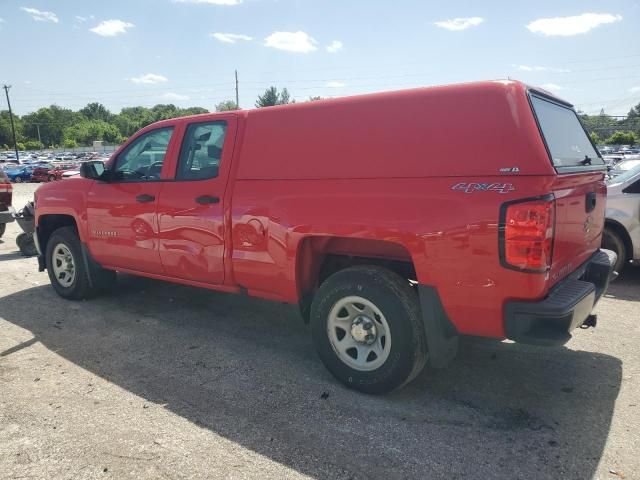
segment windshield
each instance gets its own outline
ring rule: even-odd
[[[614,169],[616,170],[627,171],[635,168],[635,167],[640,165],[640,160],[626,160],[620,162],[616,165]]]
[[[598,154],[584,130],[575,112],[571,109],[535,95],[531,95],[531,101],[543,135],[549,150],[554,166],[559,167],[567,167],[605,165],[602,159]]]
[[[607,182],[610,185],[612,185],[624,183],[636,176],[640,173],[640,161],[638,161],[634,167],[627,170],[621,174],[616,176],[612,179]]]

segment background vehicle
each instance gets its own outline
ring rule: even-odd
[[[17,165],[12,167],[5,167],[4,171],[10,181],[15,183],[30,182],[31,178],[33,167],[26,165]]]
[[[47,163],[39,163],[34,165],[31,176],[31,182],[45,182],[49,181],[49,171],[55,167],[51,164]]]
[[[600,250],[605,206],[604,164],[569,103],[511,80],[389,92],[244,111],[225,112],[166,120],[145,127],[117,151],[107,165],[97,161],[82,163],[81,177],[43,185],[35,192],[39,267],[47,270],[53,287],[63,298],[82,299],[113,283],[119,271],[201,287],[297,304],[311,328],[316,349],[325,366],[346,385],[371,393],[393,390],[414,379],[429,359],[432,366],[441,368],[455,355],[459,333],[553,346],[567,343],[575,327],[594,325],[591,309],[607,288],[615,254]],[[452,133],[470,144],[451,150]]]
[[[603,248],[615,251],[618,257],[615,269],[619,273],[632,260],[640,260],[640,164],[608,181],[607,203],[605,228],[603,236]]]
[[[7,176],[4,172],[2,168],[0,168],[0,237],[2,237],[6,229],[6,223],[9,223],[13,221],[12,210],[11,206],[12,200],[12,186]]]

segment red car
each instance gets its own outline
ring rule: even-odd
[[[616,254],[600,249],[605,213],[605,165],[569,103],[516,81],[494,81],[374,94],[244,111],[215,113],[162,121],[144,128],[123,145],[106,165],[97,161],[82,164],[81,177],[42,186],[35,194],[39,267],[47,270],[54,289],[64,298],[82,299],[113,283],[118,271],[195,286],[297,304],[310,327],[316,348],[326,367],[344,384],[366,392],[386,392],[413,380],[427,362],[441,368],[455,355],[459,335],[474,335],[550,346],[566,344],[577,326],[596,326],[591,310],[607,288]]]
[[[8,178],[0,166],[0,237],[2,237],[6,230],[6,224],[15,221],[12,214],[13,212],[11,205],[12,201],[12,193],[13,188],[9,178]]]
[[[78,164],[58,164],[54,165],[44,165],[36,167],[33,171],[31,179],[32,182],[49,182],[59,180],[61,180],[64,173],[78,168]]]

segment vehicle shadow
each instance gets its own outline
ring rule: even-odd
[[[562,349],[544,349],[470,338],[463,340],[459,356],[446,370],[424,372],[417,380],[400,391],[384,396],[366,396],[340,386],[325,370],[314,353],[307,329],[289,307],[274,303],[126,276],[121,277],[116,291],[87,302],[69,303],[57,297],[49,286],[34,287],[0,298],[0,314],[5,320],[32,332],[35,338],[0,353],[0,362],[37,341],[80,367],[228,439],[302,473],[317,478],[592,478],[602,455],[621,381],[621,361],[603,354]]]
[[[16,260],[22,258],[24,258],[17,248],[15,252],[6,253],[4,254],[0,254],[0,262],[5,261]]]
[[[631,265],[629,265],[624,270],[618,279],[610,283],[610,284],[605,297],[632,301],[636,301],[640,300],[640,267]]]

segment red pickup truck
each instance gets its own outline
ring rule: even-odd
[[[162,121],[140,130],[107,162],[85,162],[81,167],[81,178],[41,186],[35,194],[40,270],[47,269],[54,289],[65,298],[82,299],[115,281],[115,271],[301,305],[321,360],[340,381],[363,392],[385,392],[411,381],[428,361],[433,367],[444,367],[456,352],[458,335],[485,336],[545,345],[564,345],[576,327],[595,325],[592,308],[608,286],[615,254],[600,249],[605,203],[604,163],[569,103],[515,81],[493,81],[359,96],[252,110],[209,114]]]

